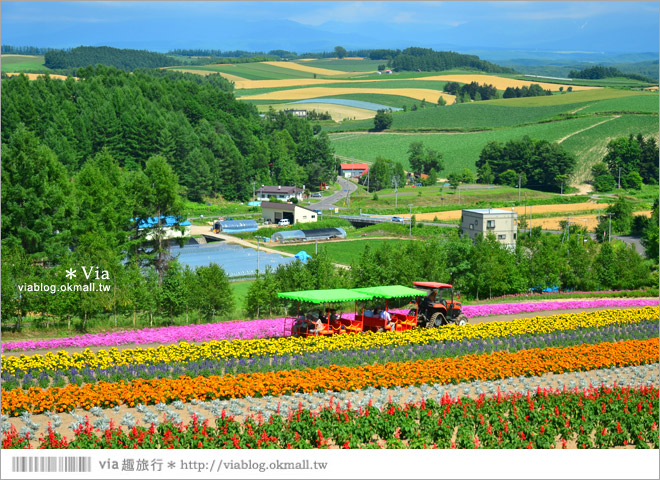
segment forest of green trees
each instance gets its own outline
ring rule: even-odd
[[[315,136],[309,122],[281,113],[272,112],[262,119],[253,106],[235,100],[229,82],[218,75],[201,76],[158,70],[141,70],[131,74],[109,67],[88,67],[77,70],[79,80],[58,81],[46,78],[34,81],[18,76],[2,80],[2,142],[8,144],[21,123],[51,150],[70,175],[78,172],[87,160],[104,149],[125,169],[134,170],[144,167],[147,159],[154,155],[163,155],[178,176],[188,198],[199,201],[206,196],[220,194],[227,200],[247,200],[252,192],[252,181],[262,184],[314,185],[331,180],[335,169],[331,146],[325,132]]]
[[[575,157],[557,144],[544,140],[535,140],[525,135],[522,139],[504,142],[490,141],[484,147],[476,164],[479,179],[479,183],[492,183],[517,186],[520,178],[520,184],[529,188],[547,191],[560,191],[563,183],[567,183],[568,178],[574,170],[576,163]]]
[[[119,49],[105,46],[101,47],[91,47],[81,46],[67,50],[48,50],[44,55],[46,67],[53,69],[67,69],[98,65],[114,66],[119,69],[130,71],[140,68],[157,68],[179,64],[173,58],[166,55],[145,50]]]
[[[654,83],[653,79],[641,75],[630,73],[625,73],[614,67],[607,67],[598,65],[580,70],[571,70],[568,74],[569,78],[586,79],[601,79],[615,77],[619,77],[628,78],[645,82]]]
[[[512,69],[500,66],[484,60],[479,59],[479,57],[472,55],[467,55],[449,51],[435,51],[429,48],[409,47],[397,53],[388,63],[391,68],[397,71],[438,71],[449,70],[455,68],[469,68],[491,73],[515,73]]]

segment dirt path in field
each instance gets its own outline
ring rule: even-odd
[[[620,115],[616,115],[612,117],[593,125],[580,130],[574,132],[560,139],[557,143],[560,144],[564,141],[573,136],[577,134],[579,134],[585,131],[598,126],[602,124],[606,123],[620,117]]]
[[[571,309],[564,309],[529,312],[501,315],[495,315],[484,317],[470,317],[469,323],[474,324],[495,322],[500,321],[505,322],[520,318],[525,318],[542,317],[568,313],[594,312],[600,310],[629,308],[627,307],[593,307],[595,308]],[[120,351],[129,349],[142,348],[157,348],[165,344],[160,343],[151,343],[147,344],[127,344],[112,346],[69,347],[63,347],[56,349],[46,349],[23,351],[11,351],[3,352],[3,356],[8,357],[26,355],[30,356],[39,354],[43,355],[63,350],[69,353],[80,353],[88,349],[93,352],[97,352],[103,350],[107,351],[111,348],[115,348]],[[574,298],[565,300],[551,300],[558,303],[572,301],[589,300],[587,299]],[[201,341],[199,342],[190,341],[186,342],[193,345],[200,345],[208,341]],[[549,300],[538,300],[544,302]]]

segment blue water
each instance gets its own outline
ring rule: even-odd
[[[257,267],[257,250],[220,242],[203,245],[186,245],[182,248],[176,247],[171,250],[171,254],[179,259],[180,263],[194,268],[198,266],[206,266],[212,263],[216,263],[224,269],[229,277],[248,276],[255,275]],[[296,261],[295,257],[285,257],[281,255],[259,251],[259,270],[262,274],[269,265],[274,271],[279,265]]]
[[[292,102],[290,103],[322,103],[335,104],[359,108],[371,110],[375,111],[385,109],[385,110],[390,109],[393,111],[398,111],[403,109],[400,108],[392,107],[385,105],[362,101],[345,99],[327,98],[318,98],[316,99],[309,99]]]

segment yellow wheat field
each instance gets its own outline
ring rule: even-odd
[[[45,74],[24,73],[23,74],[27,76],[29,80],[35,80],[39,77],[45,76],[43,75]],[[66,80],[67,76],[55,74],[49,74],[49,75],[51,79]],[[5,74],[10,77],[19,75],[22,73],[18,72],[10,72]],[[72,77],[76,80],[77,80],[77,77]]]
[[[598,210],[600,209],[604,211],[609,205],[607,204],[599,204],[592,202],[582,202],[582,203],[547,205],[537,205],[531,207],[532,216],[535,214],[559,213],[566,212],[585,212]],[[451,211],[424,213],[415,215],[418,220],[432,220],[436,218],[439,220],[459,220],[462,214],[462,210],[451,210]],[[520,216],[530,213],[530,207],[520,206],[509,208],[500,208],[504,210],[515,211]]]
[[[395,95],[413,98],[420,100],[425,99],[427,102],[436,103],[441,96],[450,104],[454,103],[455,96],[443,93],[437,90],[425,89],[403,88],[399,89],[393,88],[358,88],[340,87],[336,88],[328,87],[312,87],[289,90],[269,92],[267,93],[249,96],[239,97],[239,99],[248,100],[298,100],[322,97],[336,95],[367,93],[390,95]]]
[[[560,86],[566,89],[569,85],[575,91],[599,89],[602,87],[576,86],[568,84],[563,85],[531,81],[526,81],[488,75],[483,75],[458,74],[454,75],[441,75],[415,78],[410,80],[425,80],[452,81],[467,84],[473,82],[491,84],[501,91],[509,87],[515,88],[516,87],[522,88],[524,86],[528,87],[532,84],[538,84],[544,89],[554,91],[559,91]]]
[[[315,73],[321,75],[336,75],[345,74],[346,72],[315,67],[305,65],[301,65],[296,63],[290,62],[274,61],[272,62],[261,62],[261,63],[283,68],[294,70],[302,71],[310,73]]]
[[[351,119],[360,120],[374,117],[376,113],[375,111],[360,108],[334,104],[322,103],[305,103],[303,104],[276,104],[271,106],[276,110],[291,109],[315,110],[318,112],[328,112],[334,121],[341,121],[345,119]]]
[[[535,219],[532,214],[531,227],[536,227],[540,226],[544,230],[561,230],[561,226],[560,222],[566,221],[566,217],[559,217]],[[581,215],[569,218],[572,225],[577,225],[587,229],[587,231],[594,231],[598,224],[598,214],[589,214],[585,215]],[[638,211],[633,213],[634,216],[641,216],[650,217],[651,213],[650,209],[645,211]]]
[[[245,79],[236,82],[236,89],[248,89],[271,88],[282,88],[298,86],[316,85],[320,85],[336,83],[346,83],[346,80],[325,79],[302,78],[298,79],[292,79],[266,80],[249,80]]]

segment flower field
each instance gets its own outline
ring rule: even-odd
[[[402,332],[303,338],[269,338],[222,340],[193,345],[186,343],[149,348],[112,349],[77,353],[60,352],[43,355],[2,355],[2,429],[5,449],[57,445],[68,448],[470,448],[608,448],[615,446],[657,447],[658,392],[657,388],[658,340],[658,307],[643,307],[557,315]],[[59,431],[43,431],[41,439],[25,437],[38,430],[30,415],[47,416],[49,420],[70,414],[76,418],[74,437],[65,439]],[[333,398],[345,400],[349,392],[377,399],[379,392],[390,392],[387,399],[363,401],[352,408],[350,398],[343,406],[333,405]],[[103,412],[121,411],[127,412],[122,420],[128,431],[109,423]],[[236,402],[243,402],[257,416],[234,420]],[[187,425],[170,406],[180,409],[185,407],[199,420]],[[200,413],[192,410],[189,405],[206,405],[213,415],[214,427]],[[138,427],[130,412],[144,412],[147,425]],[[315,396],[331,400],[329,407],[305,401]],[[401,389],[416,390],[418,395],[403,403]],[[17,432],[8,417],[21,418],[27,425]],[[162,420],[146,408],[151,405],[164,414]],[[540,378],[536,391],[525,379]],[[511,379],[518,379],[523,389],[511,389]],[[441,396],[432,396],[432,388],[444,389]],[[87,413],[100,417],[91,425]],[[591,387],[596,374],[600,388]],[[289,408],[280,412],[281,403]]]
[[[141,330],[88,335],[39,341],[8,342],[0,346],[0,352],[46,349],[51,350],[70,347],[115,346],[129,344],[145,344],[158,343],[162,344],[185,341],[201,341],[268,338],[281,335],[284,329],[285,318],[270,319],[157,328],[147,328]],[[524,312],[547,311],[565,309],[602,308],[602,307],[633,308],[658,305],[658,299],[598,299],[594,300],[554,302],[531,302],[504,304],[465,305],[462,309],[469,318],[492,315],[515,314]],[[352,314],[345,314],[346,317],[352,318]]]

